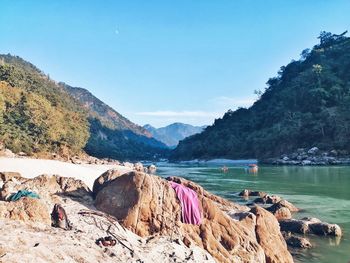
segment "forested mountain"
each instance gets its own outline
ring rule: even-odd
[[[198,133],[202,132],[205,127],[204,126],[198,127],[200,126],[193,126],[188,124],[180,123],[174,123],[164,127],[158,128],[156,128],[148,124],[144,126],[143,126],[146,130],[150,132],[154,138],[162,142],[168,146],[173,148],[177,146],[180,140],[182,140],[187,137]]]
[[[9,148],[15,152],[23,151],[27,153],[56,152],[63,152],[70,151],[74,153],[79,151],[84,147],[89,136],[87,118],[82,108],[77,105],[72,97],[68,94],[47,76],[34,66],[20,58],[9,55],[0,55],[0,140]]]
[[[0,141],[4,143],[6,147],[16,152],[22,151],[34,155],[44,155],[51,152],[67,155],[80,153],[84,148],[89,154],[100,157],[108,157],[120,159],[149,159],[166,152],[166,146],[152,138],[148,132],[125,118],[84,89],[70,87],[62,83],[58,84],[52,80],[35,66],[19,57],[10,55],[0,55]]]
[[[280,68],[277,76],[268,80],[266,89],[258,100],[249,109],[241,108],[235,111],[230,110],[220,119],[215,120],[214,124],[201,133],[190,137],[182,141],[172,153],[172,158],[176,160],[190,159],[231,158],[256,158],[275,157],[298,149],[296,148],[317,146],[321,149],[330,150],[335,149],[350,152],[350,39],[345,36],[346,32],[340,35],[336,35],[326,32],[322,32],[319,37],[320,43],[309,49],[302,51],[300,59]]]
[[[97,157],[110,157],[118,159],[151,159],[155,156],[162,156],[168,152],[167,146],[154,138],[152,136],[149,132],[140,126],[133,123],[100,100],[84,88],[72,87],[64,83],[60,83],[61,86],[78,101],[87,112],[90,126],[90,137],[85,148],[86,152]]]

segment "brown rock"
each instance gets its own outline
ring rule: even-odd
[[[299,220],[295,219],[279,220],[281,221],[279,221],[282,232],[283,231],[295,233],[306,234],[324,235],[333,236],[342,236],[342,231],[340,227],[336,224],[330,224],[325,222],[321,222],[319,219],[315,218],[303,218]]]
[[[26,222],[29,221],[36,222],[40,222],[50,226],[51,222],[49,212],[45,204],[39,199],[24,197],[19,200],[15,202],[6,202],[0,201],[0,218],[5,219],[18,220]]]
[[[266,196],[256,198],[253,202],[255,203],[268,204],[274,204],[279,202],[280,200],[281,202],[281,197],[274,195],[264,195]]]
[[[295,212],[299,211],[299,209],[289,202],[285,200],[282,200],[278,202],[266,209],[275,215],[275,216],[278,220],[285,219],[289,219],[293,216],[291,216],[291,212]]]
[[[304,248],[302,249],[308,248],[312,248],[312,244],[311,243],[307,238],[294,235],[292,235],[289,231],[288,233],[284,232],[283,231],[283,236],[286,241],[287,245],[294,248]]]
[[[265,262],[265,259],[272,259],[268,262],[278,262],[273,260],[285,258],[281,262],[292,262],[292,258],[286,248],[286,244],[280,233],[277,220],[268,211],[259,212],[259,221],[253,213],[242,214],[238,220],[230,218],[225,212],[232,210],[247,212],[249,208],[235,204],[217,196],[211,194],[198,185],[181,178],[173,177],[169,178],[194,190],[198,195],[203,218],[201,226],[181,223],[181,207],[174,191],[166,180],[159,177],[137,172],[131,172],[122,175],[107,183],[97,194],[95,204],[97,208],[116,217],[126,227],[141,236],[148,236],[158,234],[172,237],[176,236],[188,245],[194,244],[205,249],[219,262]],[[268,231],[263,228],[268,225]]]
[[[260,245],[264,250],[266,257],[266,262],[293,262],[293,259],[291,255],[288,251],[286,243],[280,231],[277,219],[273,215],[263,208],[256,206],[251,209],[251,212],[256,215],[256,231],[257,239]]]
[[[9,180],[13,178],[19,179],[22,178],[20,173],[16,172],[0,172],[0,180],[4,181],[4,182]]]
[[[1,189],[0,194],[3,199],[11,194],[20,190],[28,189],[37,193],[42,197],[48,197],[53,194],[60,193],[77,197],[84,197],[87,195],[91,195],[91,192],[87,186],[81,180],[77,180],[73,178],[57,176],[57,175],[52,176],[50,175],[41,175],[31,179],[21,179],[21,182],[13,182],[13,179],[6,181]]]
[[[94,182],[93,189],[93,194],[94,198],[96,197],[98,192],[109,182],[120,176],[122,174],[116,169],[110,169],[97,178]]]
[[[282,231],[290,232],[295,233],[305,234],[309,232],[309,228],[308,223],[302,220],[290,219],[281,219],[283,220],[279,220],[280,227]]]
[[[245,197],[256,196],[263,197],[267,195],[267,193],[259,191],[254,191],[247,189],[242,190],[239,194],[239,196]]]

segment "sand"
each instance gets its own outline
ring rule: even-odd
[[[117,169],[122,173],[130,171],[131,169],[127,167],[116,165],[105,165],[83,164],[74,164],[60,161],[52,160],[35,159],[23,158],[6,158],[0,157],[0,172],[16,172],[20,173],[23,177],[28,178],[33,178],[37,176],[42,174],[53,175],[53,174],[67,177],[73,177],[81,180],[91,189],[96,178],[106,171],[110,169]]]

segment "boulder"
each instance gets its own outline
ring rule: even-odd
[[[281,197],[280,197],[276,195],[264,195],[266,196],[256,198],[253,202],[255,203],[268,204],[273,204],[277,203],[282,200]]]
[[[143,164],[139,162],[138,162],[134,164],[134,170],[139,172],[143,172],[144,170]]]
[[[157,235],[178,236],[187,246],[196,245],[205,249],[219,262],[266,262],[266,258],[272,262],[293,262],[284,240],[281,236],[277,220],[266,210],[256,209],[256,215],[250,212],[248,207],[237,205],[222,198],[211,194],[195,183],[176,177],[167,178],[188,187],[197,193],[202,214],[202,225],[183,224],[181,220],[181,207],[175,192],[165,179],[155,176],[138,172],[132,172],[122,175],[111,181],[97,193],[95,204],[98,209],[116,217],[126,228],[143,237]],[[238,220],[228,216],[226,212],[235,210],[243,213]]]
[[[301,163],[301,165],[311,165],[312,163],[312,161],[310,160],[303,160]]]
[[[248,197],[252,196],[256,196],[263,197],[267,195],[267,193],[259,191],[254,191],[247,189],[242,190],[239,194],[239,196]]]
[[[147,168],[147,172],[150,174],[155,174],[157,169],[157,167],[156,166],[152,164],[153,165],[149,165]]]
[[[132,163],[128,162],[124,162],[123,161],[122,166],[133,169],[134,167],[134,165]]]
[[[295,248],[300,248],[304,249],[308,248],[312,248],[312,244],[311,243],[307,238],[295,235],[293,235],[289,232],[282,232],[282,234],[288,246]]]
[[[257,239],[260,245],[264,250],[266,258],[266,262],[293,262],[293,259],[290,253],[288,252],[287,245],[280,231],[279,225],[277,220],[273,215],[263,208],[256,206],[251,209],[251,211],[256,217],[256,226],[255,228]]]
[[[39,196],[45,197],[49,197],[53,194],[61,194],[61,193],[75,197],[79,197],[86,198],[84,197],[91,195],[91,191],[85,184],[83,181],[72,178],[67,177],[63,177],[56,175],[41,175],[32,179],[28,179],[22,178],[20,182],[16,181],[12,178],[12,179],[5,182],[0,192],[0,195],[3,200],[11,194],[20,190],[29,189],[27,190],[33,191],[39,194]]]
[[[116,169],[111,169],[105,172],[94,181],[93,188],[93,194],[94,198],[95,198],[98,192],[109,182],[120,176],[122,174]]]
[[[285,200],[282,200],[274,204],[268,208],[266,209],[269,211],[273,214],[275,215],[275,216],[278,220],[285,219],[290,219],[291,217],[291,212],[298,212],[299,210],[299,209],[289,202]]]
[[[319,219],[315,218],[303,218],[298,220],[296,219],[284,219],[279,221],[282,232],[283,231],[302,234],[312,234],[326,236],[342,236],[342,231],[340,227],[336,224],[332,224],[324,222],[321,222]]]
[[[309,149],[307,153],[310,154],[312,154],[313,155],[318,153],[319,152],[319,148],[317,147],[311,147],[313,148]]]
[[[20,180],[20,178],[22,178],[21,174],[17,172],[0,172],[0,180],[4,182],[5,182],[13,178],[18,179],[16,180]]]
[[[276,204],[266,209],[269,211],[275,216],[277,220],[286,219],[290,219],[292,217],[291,212],[288,208],[281,206],[276,206]]]
[[[43,223],[47,225],[51,225],[51,220],[48,209],[43,200],[26,197],[24,197],[19,200],[15,202],[8,202],[0,201],[0,218],[5,219],[18,220],[26,222],[30,221]]]
[[[282,231],[290,232],[295,233],[305,234],[309,232],[309,228],[308,223],[302,220],[290,219],[281,219],[283,220],[279,220],[280,227]]]

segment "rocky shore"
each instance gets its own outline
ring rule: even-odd
[[[341,150],[343,151],[335,150],[327,151],[321,150],[317,147],[313,147],[309,149],[301,148],[294,152],[288,154],[284,154],[279,157],[275,158],[271,158],[259,160],[259,163],[275,165],[298,165],[302,166],[315,165],[350,165],[350,155],[347,151]]]
[[[207,192],[199,185],[179,177],[170,177],[166,179],[150,174],[156,171],[155,167],[144,168],[141,164],[124,163],[122,167],[130,166],[129,170],[117,169],[108,170],[96,178],[92,187],[88,187],[83,180],[55,175],[41,175],[30,179],[22,177],[20,173],[0,172],[0,182],[2,186],[0,192],[0,229],[13,234],[0,237],[0,260],[6,262],[30,262],[34,260],[40,262],[277,262],[294,262],[288,248],[294,246],[307,248],[313,246],[303,234],[341,236],[341,229],[336,225],[330,224],[314,219],[293,220],[291,216],[299,210],[294,205],[279,197],[262,192],[247,190],[242,191],[241,196],[248,199],[248,205],[240,205]],[[200,225],[182,223],[181,204],[169,181],[185,186],[195,192],[198,197],[202,220]],[[52,227],[52,218],[50,214],[55,204],[60,204],[64,209],[73,227],[69,230]],[[29,190],[38,194],[40,199],[23,197],[16,201],[11,201],[10,195],[21,190]],[[113,246],[102,245],[96,241],[106,236],[112,237],[116,241]]]
[[[316,236],[331,236],[339,239],[342,235],[342,231],[339,225],[323,222],[316,218],[308,218],[308,217],[297,219],[291,218],[301,210],[289,202],[276,195],[269,195],[268,193],[259,191],[254,191],[247,189],[243,189],[238,195],[247,201],[247,205],[250,207],[254,207],[257,205],[263,207],[274,215],[279,222],[280,230],[287,244],[290,249],[298,248],[301,249],[312,248],[312,244],[307,237],[311,235]]]

